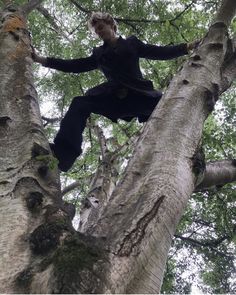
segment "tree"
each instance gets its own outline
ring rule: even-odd
[[[102,135],[100,139],[106,166],[99,169],[93,180],[94,191],[86,198],[91,202],[91,196],[99,201],[97,208],[84,205],[83,233],[75,231],[71,225],[69,206],[62,201],[60,189],[59,176],[55,167],[56,163],[50,153],[48,142],[43,132],[37,101],[37,96],[33,83],[30,39],[25,19],[30,12],[44,1],[37,0],[26,2],[18,1],[18,8],[8,1],[2,2],[0,40],[0,73],[1,77],[0,126],[1,141],[0,145],[1,177],[0,184],[1,206],[1,292],[12,293],[150,293],[160,292],[168,252],[178,224],[190,197],[194,191],[214,185],[222,185],[236,180],[235,160],[207,164],[205,170],[201,147],[202,130],[204,122],[213,109],[218,97],[229,88],[235,77],[235,47],[227,32],[229,26],[235,12],[236,4],[234,0],[224,0],[199,47],[187,60],[171,81],[161,101],[135,143],[135,149],[122,177],[116,186],[113,181],[107,183],[107,177],[114,176],[113,159],[106,149]],[[70,2],[79,5],[75,0]],[[39,7],[46,15],[46,11]]]

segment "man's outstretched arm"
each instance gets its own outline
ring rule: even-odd
[[[43,66],[51,68],[65,72],[78,73],[90,71],[96,69],[97,69],[97,63],[95,58],[93,54],[90,56],[85,58],[73,59],[64,59],[49,57],[43,57],[36,54],[35,50],[33,50],[32,57],[34,61],[43,65]]]

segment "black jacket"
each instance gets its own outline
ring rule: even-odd
[[[165,60],[175,58],[187,54],[187,43],[171,46],[159,46],[142,43],[136,36],[131,36],[126,39],[119,37],[115,47],[110,46],[105,43],[102,46],[94,48],[91,56],[84,58],[66,60],[54,58],[48,58],[45,66],[65,72],[80,73],[98,69],[103,72],[108,81],[97,86],[89,90],[87,94],[92,95],[96,95],[109,92],[123,87],[124,88],[132,89],[148,96],[157,96],[161,94],[158,91],[154,90],[152,82],[144,79],[140,70],[139,62],[139,58],[143,58],[155,60]]]

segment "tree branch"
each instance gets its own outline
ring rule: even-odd
[[[82,7],[77,1],[73,0],[68,0],[73,4],[77,7],[77,8],[83,12],[84,12],[88,14],[89,14],[93,11],[89,10],[88,10]]]
[[[66,187],[62,190],[62,196],[66,195],[68,193],[77,188],[81,185],[81,180],[78,180],[74,182]]]
[[[226,257],[232,259],[234,259],[234,257],[232,253],[224,253],[216,249],[216,245],[217,246],[225,240],[229,239],[231,237],[227,236],[224,236],[218,239],[206,242],[203,242],[199,241],[186,237],[181,236],[176,234],[174,237],[180,239],[184,242],[188,244],[190,244],[194,247],[200,248],[203,247],[207,247],[209,248],[218,255],[222,257]]]
[[[224,236],[217,239],[214,239],[206,241],[200,241],[193,239],[189,237],[185,237],[177,234],[173,236],[176,238],[178,238],[189,243],[204,247],[207,247],[214,248],[221,244],[223,241],[231,239],[231,236],[227,235]]]
[[[41,117],[44,122],[45,120],[45,123],[43,123],[44,128],[45,127],[49,124],[53,124],[60,121],[60,118],[48,118],[44,116]]]
[[[42,0],[32,0],[22,6],[21,8],[26,15],[27,15],[38,6],[44,1]]]
[[[195,191],[199,191],[204,190],[208,188],[221,185],[220,186],[236,181],[236,160],[221,160],[223,161],[218,161],[210,163],[207,164],[205,174],[203,180],[195,189]]]

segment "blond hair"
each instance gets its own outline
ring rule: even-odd
[[[88,21],[88,27],[90,31],[94,32],[94,27],[96,23],[100,20],[102,20],[106,23],[114,27],[115,34],[117,31],[117,23],[114,19],[109,13],[97,12],[93,12],[90,17]]]

